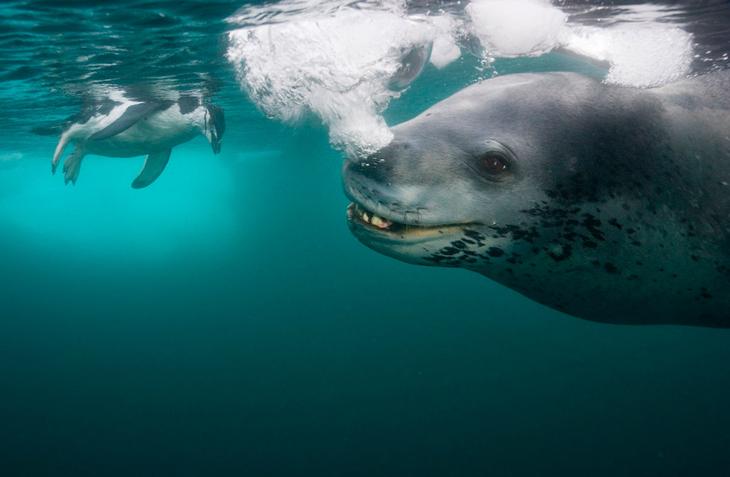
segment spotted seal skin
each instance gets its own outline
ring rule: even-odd
[[[719,72],[647,91],[613,86],[573,73],[517,74],[490,79],[464,89],[415,118],[393,128],[394,141],[372,157],[348,160],[343,170],[345,191],[354,203],[348,209],[350,229],[361,242],[379,252],[413,264],[466,268],[480,273],[550,307],[584,319],[619,324],[674,324],[730,328],[730,72]]]

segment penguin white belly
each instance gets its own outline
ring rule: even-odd
[[[191,122],[189,117],[185,117],[179,113],[178,108],[171,108],[140,121],[121,133],[108,138],[97,140],[89,140],[85,145],[86,153],[115,157],[130,157],[144,155],[152,152],[170,149],[193,138],[199,133],[199,129]]]

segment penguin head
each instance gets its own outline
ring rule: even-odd
[[[210,143],[215,154],[219,153],[221,149],[221,143],[223,135],[225,131],[225,119],[223,109],[217,106],[210,104],[205,106],[207,110],[206,121],[204,132],[206,137]]]

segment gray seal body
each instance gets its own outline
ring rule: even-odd
[[[393,128],[394,142],[369,158],[350,160],[344,167],[345,192],[354,201],[348,210],[350,228],[361,242],[381,253],[415,264],[466,268],[478,272],[548,306],[588,320],[628,324],[678,324],[730,328],[730,72],[719,72],[648,91],[612,86],[572,73],[522,74],[497,77],[466,88],[413,119]]]

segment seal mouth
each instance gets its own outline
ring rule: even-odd
[[[348,221],[351,227],[367,232],[369,235],[384,239],[399,241],[424,240],[447,236],[461,231],[464,226],[471,224],[450,224],[423,226],[410,223],[398,222],[381,217],[361,204],[353,202],[347,208]]]

